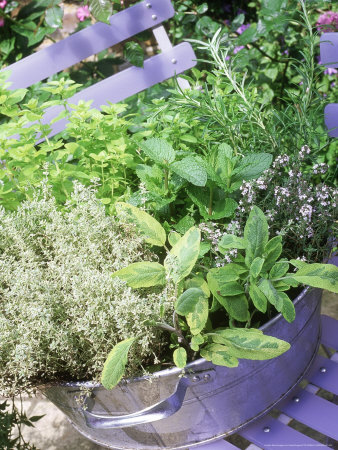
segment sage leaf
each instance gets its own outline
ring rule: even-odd
[[[175,162],[171,164],[171,170],[181,177],[185,179],[194,185],[202,187],[206,185],[207,179],[207,173],[203,165],[200,161],[195,158],[191,156],[187,156],[181,160]]]
[[[285,292],[278,292],[279,296],[282,298],[283,302],[282,310],[281,312],[284,318],[290,323],[294,321],[296,314],[294,304]]]
[[[290,262],[292,265],[298,269],[300,269],[308,264],[304,261],[293,259],[291,259]]]
[[[201,349],[200,353],[203,358],[211,362],[216,365],[224,366],[229,367],[238,367],[238,359],[228,353],[228,347],[218,344],[210,344],[205,347]]]
[[[204,241],[200,243],[200,247],[199,258],[202,258],[211,248],[211,244],[207,242]]]
[[[272,305],[275,306],[276,310],[279,312],[283,311],[282,310],[283,304],[283,300],[280,295],[281,293],[276,290],[273,285],[271,281],[266,279],[262,279],[258,286],[258,287]]]
[[[289,263],[285,261],[280,261],[282,262],[277,262],[272,268],[270,271],[269,276],[270,279],[279,278],[283,277],[288,271],[289,269]]]
[[[194,311],[197,303],[199,302],[200,298],[205,298],[205,293],[201,289],[194,287],[188,289],[181,295],[179,297],[176,301],[175,306],[175,311],[180,315],[185,316],[190,313]]]
[[[244,237],[246,241],[246,264],[249,266],[253,260],[255,258],[259,256],[262,257],[264,249],[268,241],[268,225],[267,220],[263,213],[261,209],[254,205],[250,213],[244,229]]]
[[[255,153],[246,156],[242,159],[235,171],[235,175],[233,178],[235,181],[239,179],[244,180],[248,180],[258,178],[263,172],[269,168],[272,162],[272,155],[267,153]]]
[[[162,139],[154,138],[150,138],[140,144],[141,148],[147,156],[157,163],[164,165],[171,163],[175,160],[176,153],[172,146],[166,141]]]
[[[189,275],[195,264],[199,255],[200,247],[200,239],[201,235],[199,229],[195,227],[191,227],[173,247],[164,260],[164,266],[167,272],[174,282],[176,284]]]
[[[210,291],[207,283],[200,275],[186,281],[185,284],[186,289],[194,287],[197,288],[201,289],[207,298],[209,298],[210,294]]]
[[[263,313],[265,313],[267,309],[267,302],[268,302],[266,297],[263,293],[255,284],[251,284],[249,288],[249,294],[252,301],[254,305],[257,309]]]
[[[124,375],[128,357],[128,353],[131,345],[135,342],[136,338],[129,338],[114,346],[114,347],[109,354],[104,364],[104,365],[101,377],[101,382],[103,386],[107,389],[111,389],[115,387]]]
[[[174,364],[179,368],[183,368],[186,366],[187,360],[187,354],[185,349],[181,347],[179,347],[174,351],[173,356]]]
[[[208,285],[210,290],[219,303],[223,306],[230,316],[239,321],[245,322],[249,319],[248,302],[246,296],[242,294],[226,297],[219,294],[223,286],[232,281],[236,281],[241,273],[246,272],[246,269],[237,264],[231,263],[223,267],[209,270],[207,277]]]
[[[232,296],[244,293],[244,287],[240,284],[237,282],[227,282],[229,283],[222,284],[220,288],[220,294],[223,296]]]
[[[321,264],[315,263],[313,264],[307,264],[302,266],[296,273],[291,275],[291,277],[298,282],[307,285],[317,288],[325,289],[338,294],[338,267],[332,264]]]
[[[130,265],[113,273],[112,277],[117,277],[126,282],[130,287],[134,288],[151,287],[151,286],[164,285],[166,282],[166,273],[164,267],[160,264],[156,262],[137,262]]]
[[[164,229],[159,222],[147,213],[139,209],[132,205],[125,203],[121,202],[117,202],[115,205],[118,213],[124,213],[128,215],[131,222],[135,224],[144,238],[146,242],[152,245],[160,246],[164,246],[166,241],[166,233]]]
[[[231,234],[224,234],[218,244],[218,247],[221,253],[225,254],[227,249],[235,249],[233,248],[240,249],[244,249],[246,248],[246,244],[244,239]]]
[[[273,266],[281,254],[282,252],[282,237],[280,236],[275,236],[275,237],[270,240],[269,240],[264,249],[264,251],[263,255],[265,258],[265,262],[263,266],[263,271],[266,272],[270,270]]]
[[[250,274],[253,278],[257,278],[261,272],[264,262],[265,261],[264,258],[258,257],[256,257],[252,262],[250,268]]]
[[[209,307],[208,297],[202,296],[195,305],[194,310],[186,315],[186,319],[191,331],[192,335],[196,335],[200,333],[204,328],[208,319]]]
[[[168,240],[171,246],[173,246],[178,242],[181,237],[181,235],[179,233],[175,232],[170,232],[168,236]]]
[[[191,340],[191,344],[190,345],[193,351],[198,351],[201,344],[202,345],[204,343],[204,339],[202,335],[201,334],[197,334],[193,336],[192,336]]]
[[[265,360],[274,358],[289,350],[290,344],[285,341],[269,336],[265,335],[257,329],[241,328],[231,328],[233,329],[216,330],[212,336],[213,341],[225,345],[229,354],[237,358],[255,360]]]

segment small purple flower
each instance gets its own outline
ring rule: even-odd
[[[243,49],[244,49],[244,46],[236,46],[233,51],[234,54],[236,54]]]
[[[86,5],[78,8],[76,14],[77,17],[80,22],[84,21],[85,19],[90,17],[90,14],[89,7]]]
[[[236,31],[236,33],[240,34],[241,35],[244,31],[250,27],[250,24],[244,24],[240,26]]]

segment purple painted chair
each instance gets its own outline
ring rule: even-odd
[[[338,69],[338,33],[332,32],[322,34],[320,41],[320,55],[321,63],[329,69]],[[324,111],[325,117],[325,123],[329,131],[329,135],[333,137],[338,137],[338,103],[333,103],[326,106]]]
[[[145,89],[185,71],[196,64],[194,51],[189,43],[184,42],[173,47],[170,41],[162,22],[172,17],[175,13],[170,0],[147,0],[136,4],[110,17],[110,25],[102,23],[97,23],[19,61],[4,69],[12,71],[8,80],[12,83],[10,89],[23,88],[27,87],[67,68],[90,56],[148,29],[152,29],[153,33],[162,52],[146,60],[143,68],[133,66],[101,81],[85,89],[68,99],[69,103],[76,104],[81,100],[87,101],[92,100],[92,106],[98,108],[109,101],[115,104]],[[63,106],[55,106],[46,110],[43,123],[49,123],[62,112]],[[50,137],[65,129],[66,119],[62,119],[52,124],[52,131]],[[178,77],[178,81],[182,88],[189,87],[188,81]]]

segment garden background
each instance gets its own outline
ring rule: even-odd
[[[305,99],[303,104],[298,105],[299,110],[304,107],[313,128],[306,143],[314,152],[307,164],[306,173],[311,171],[317,185],[334,184],[336,172],[337,141],[323,137],[326,133],[322,120],[317,122],[323,110],[323,99],[329,102],[337,102],[338,70],[321,68],[317,48],[314,61],[316,76],[312,81],[292,64],[293,59],[304,60],[304,64],[312,64],[302,52],[302,41],[306,34],[303,26],[295,21],[299,5],[296,1],[269,0],[211,1],[177,0],[173,2],[177,14],[167,26],[172,42],[177,43],[187,38],[207,42],[221,26],[230,43],[228,57],[236,59],[236,69],[245,72],[262,108],[270,104],[279,107],[287,95]],[[64,2],[51,0],[25,1],[0,0],[0,63],[2,68],[94,22],[88,7],[81,2],[69,1]],[[125,142],[126,128],[134,137],[135,142],[156,133],[160,134],[185,151],[190,148],[198,149],[200,139],[213,140],[197,123],[190,124],[189,100],[179,97],[181,109],[175,111],[175,106],[166,104],[176,86],[172,80],[127,100],[127,113],[134,119],[130,128],[123,120],[114,124],[124,131],[113,136],[102,126],[103,137],[113,138],[128,146]],[[80,88],[69,80],[87,86],[133,64],[142,66],[143,58],[156,53],[158,49],[150,33],[143,33],[135,39],[94,56],[64,73],[53,77],[52,81],[62,81],[64,92],[44,82],[30,88],[24,99],[26,105],[31,100],[31,110],[54,96],[71,93]],[[40,398],[26,399],[22,402],[28,417],[46,414],[33,427],[23,426],[23,435],[39,449],[91,449],[100,448],[79,436],[68,423],[62,414],[50,403]],[[81,160],[81,171],[72,173],[73,177],[88,185],[92,179],[99,178],[98,196],[106,206],[107,213],[113,213],[115,199],[121,199],[130,187],[125,185],[129,161],[128,151],[121,155],[109,156],[103,148]],[[25,155],[18,155],[16,160],[6,160],[6,150],[3,146],[0,161],[2,168],[0,180],[2,190],[1,203],[7,210],[15,210],[22,201],[30,197],[32,191],[44,177],[43,161],[52,162],[47,153],[33,154],[28,147]],[[318,43],[322,31],[338,31],[338,7],[334,2],[309,0],[309,16]],[[61,204],[68,198],[72,189],[68,164],[70,153],[74,158],[74,150],[69,145],[67,153],[59,155],[61,163],[56,174],[55,167],[49,168],[54,195]],[[205,81],[226,90],[211,73],[204,72],[210,69],[207,62],[200,61],[196,69],[187,74],[192,87],[203,91]],[[324,293],[323,313],[338,318],[338,303],[335,294]],[[276,147],[285,148],[303,143],[301,138],[293,140],[280,135]],[[111,158],[125,158],[124,169],[116,173],[110,163]],[[209,118],[216,134],[221,137],[223,124],[210,114]],[[114,0],[114,13],[133,3]],[[133,179],[133,192],[135,205],[142,192],[136,190],[137,180]],[[304,211],[303,231],[309,229],[309,214]],[[149,128],[144,127],[145,118],[149,112],[154,116]],[[206,59],[205,51],[193,44],[199,58]],[[249,183],[243,189],[249,198],[254,185]],[[309,247],[309,236],[304,236],[309,255],[317,250]],[[158,198],[151,198],[150,202],[160,210]],[[330,206],[324,202],[322,213],[324,218]],[[285,202],[285,192],[281,189],[276,194]],[[281,158],[279,167],[287,167]],[[279,117],[274,126],[277,134]],[[314,226],[312,237],[319,231]],[[316,93],[310,98],[309,93],[313,89]],[[217,95],[210,99],[217,104]],[[27,133],[28,142],[34,135]],[[258,133],[256,138],[267,139]],[[289,153],[297,152],[301,149],[296,148]],[[0,123],[6,123],[3,115]],[[264,150],[269,146],[264,142]],[[182,126],[186,131],[181,134]]]

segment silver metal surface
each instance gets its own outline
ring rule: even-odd
[[[283,398],[300,382],[313,360],[317,352],[320,334],[320,305],[321,291],[305,289],[295,300],[296,318],[292,324],[287,323],[280,314],[261,328],[267,334],[291,342],[291,349],[277,358],[266,361],[240,360],[239,366],[233,369],[214,365],[202,359],[190,363],[186,368],[186,376],[182,379],[182,372],[178,367],[158,372],[154,376],[131,379],[120,384],[110,392],[99,385],[91,383],[67,383],[46,388],[45,395],[67,415],[77,430],[94,442],[112,449],[138,450],[159,449],[186,449],[231,434],[265,413]],[[87,411],[83,410],[76,398],[84,388],[92,390],[92,395],[87,401]],[[155,420],[148,422],[152,415]]]

